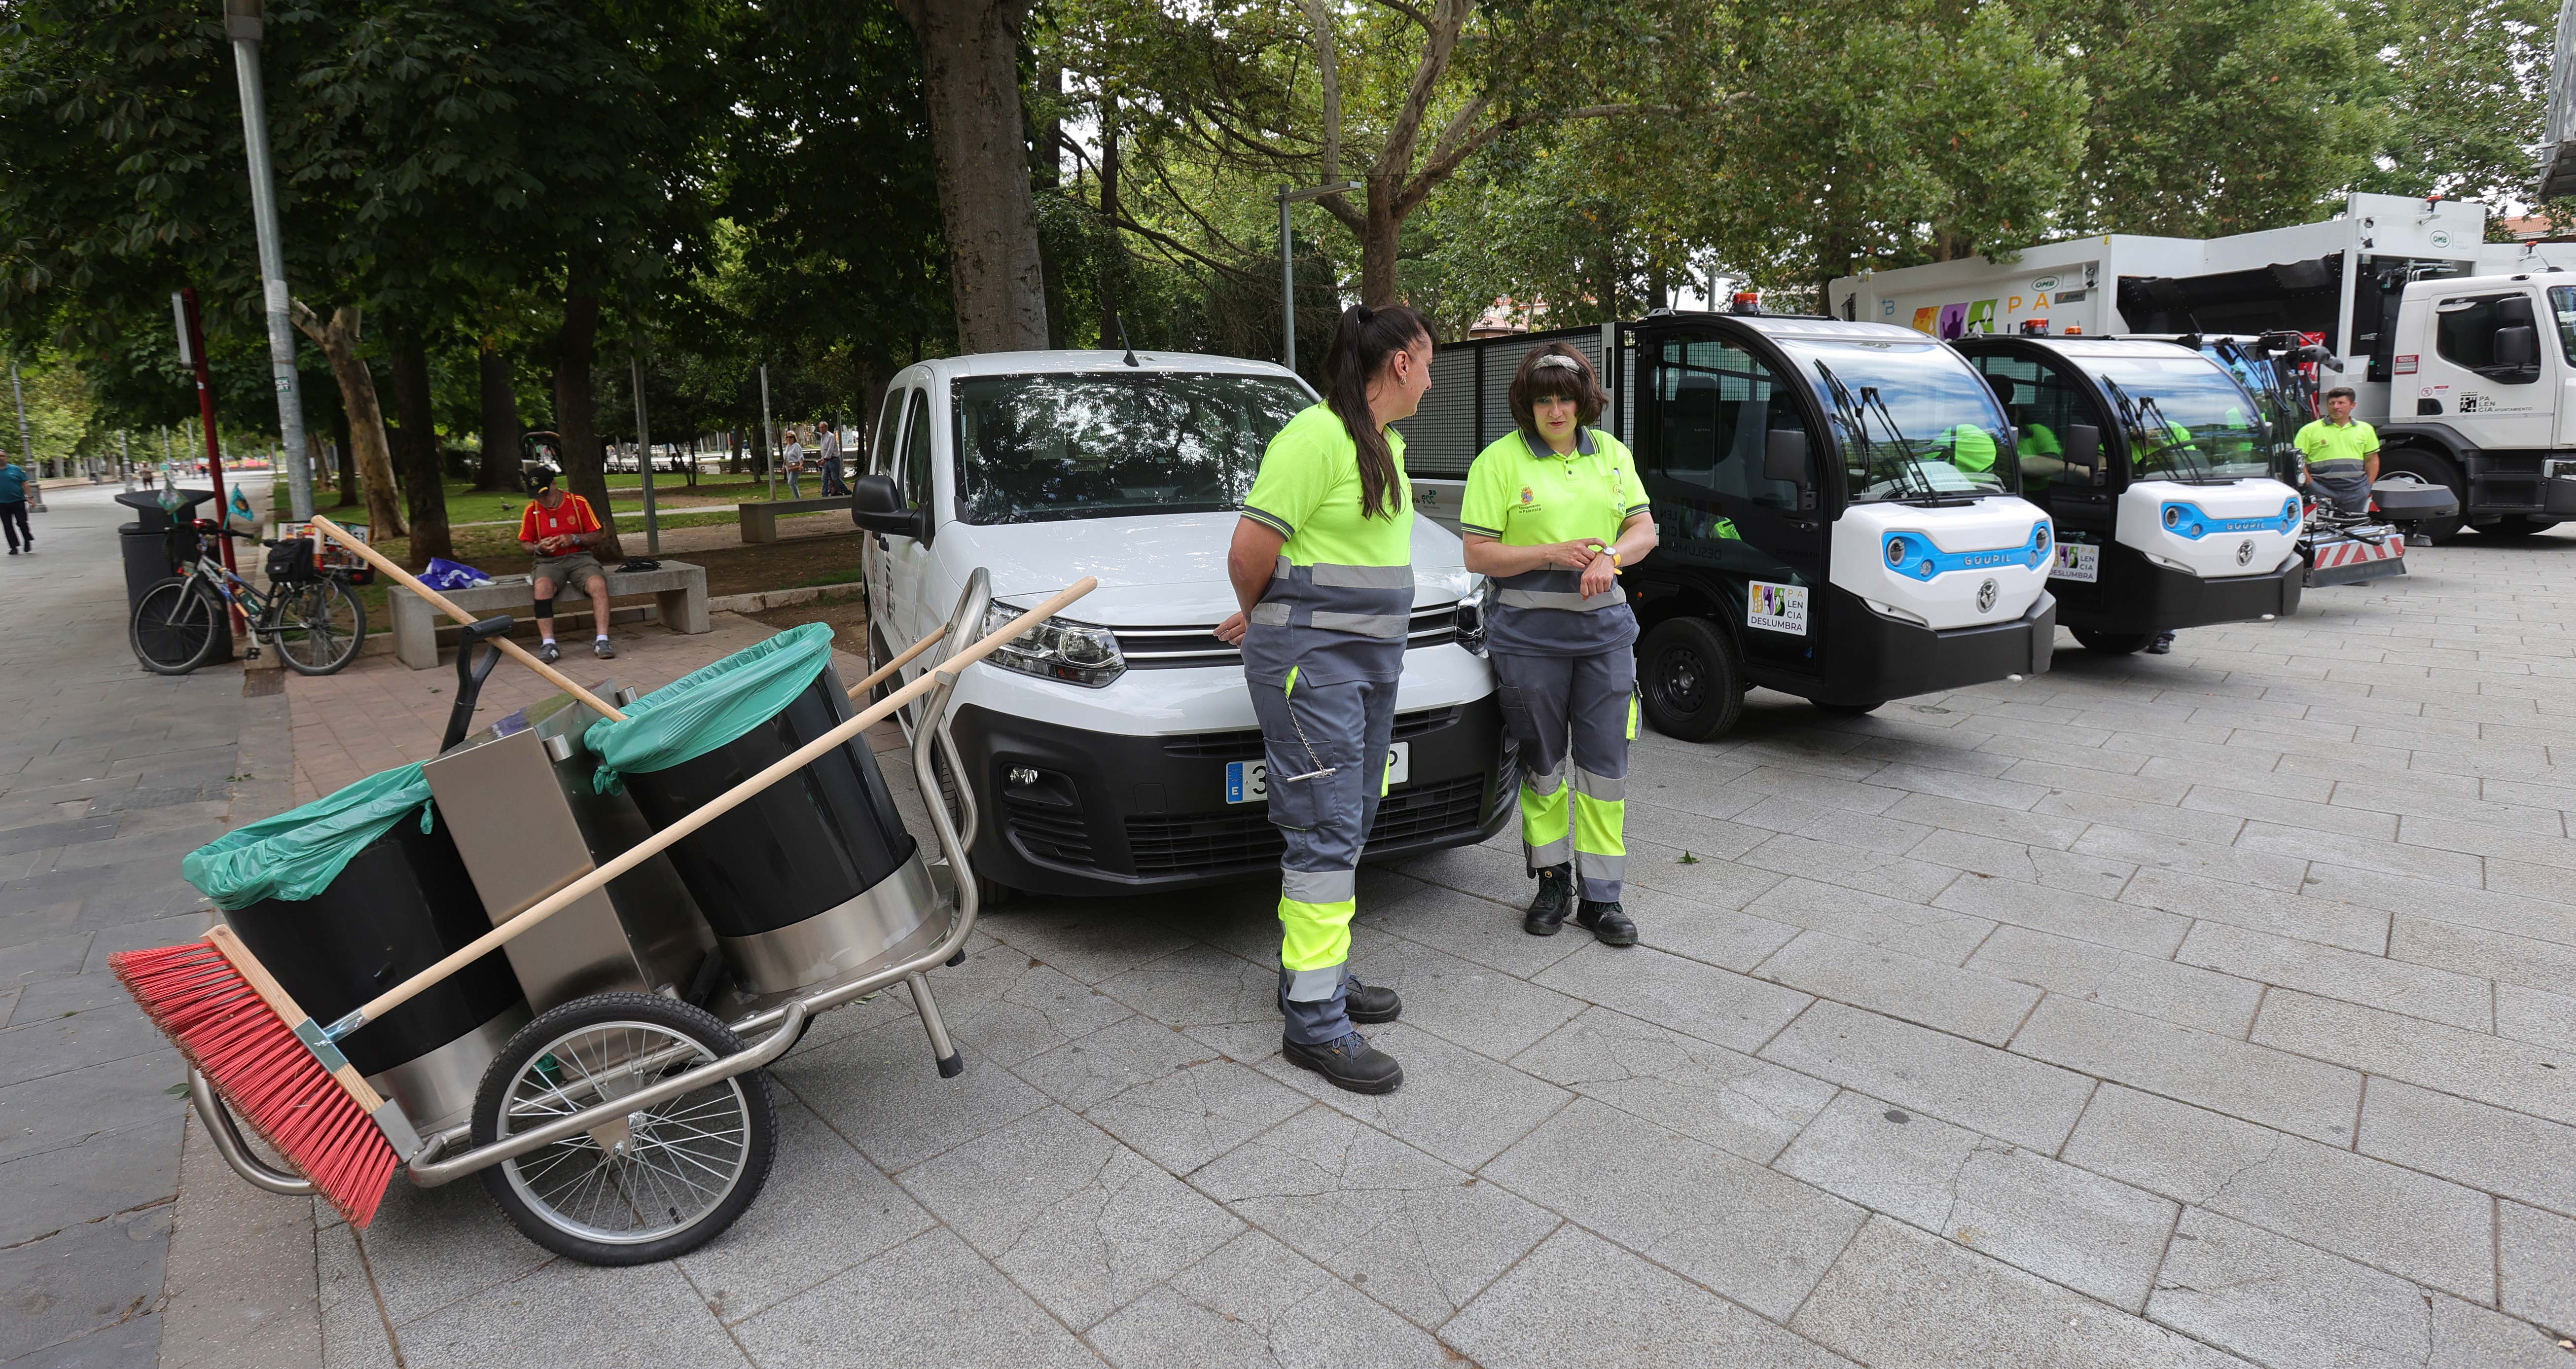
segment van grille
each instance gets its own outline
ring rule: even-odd
[[[1247,806],[1246,811],[1180,818],[1130,817],[1126,831],[1138,875],[1199,871],[1276,862],[1286,845],[1262,806]],[[1456,835],[1471,835],[1481,829],[1485,778],[1477,774],[1432,784],[1398,787],[1383,799],[1368,838],[1369,845],[1405,843]]]
[[[1113,629],[1123,658],[1130,669],[1197,668],[1240,665],[1240,650],[1215,638],[1212,625],[1118,627]],[[1407,650],[1449,644],[1457,639],[1457,605],[1456,601],[1414,610],[1409,627]]]
[[[1262,758],[1264,750],[1261,731],[1253,729],[1235,732],[1196,734],[1168,739],[1163,748],[1167,754],[1179,757],[1228,760],[1253,760]],[[1398,715],[1394,721],[1390,741],[1406,740],[1456,723],[1462,711],[1457,706]]]
[[[1011,799],[1005,796],[1003,808],[1012,836],[1030,857],[1069,866],[1094,866],[1098,863],[1084,819],[1078,810]]]

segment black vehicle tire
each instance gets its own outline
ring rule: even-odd
[[[1815,708],[1830,715],[1845,717],[1854,717],[1866,715],[1884,706],[1886,700],[1864,703],[1834,703],[1810,700]]]
[[[752,1070],[627,1114],[624,1139],[607,1144],[587,1131],[480,1171],[485,1188],[525,1236],[548,1251],[594,1265],[622,1266],[658,1262],[694,1250],[729,1227],[762,1189],[774,1157],[778,1124],[766,1074]],[[588,996],[550,1010],[516,1033],[487,1070],[478,1092],[472,1120],[472,1141],[478,1148],[502,1139],[504,1117],[532,1126],[616,1088],[627,1092],[745,1049],[733,1030],[705,1010],[656,994],[620,992]]]
[[[2474,526],[2482,536],[2513,540],[2528,538],[2558,525],[2561,520],[2527,515],[2508,515],[2492,523]]]
[[[213,658],[219,645],[218,634],[229,630],[223,619],[223,609],[190,578],[173,576],[149,586],[131,611],[128,640],[137,660],[148,669],[165,676],[191,673]]]
[[[1638,676],[1644,717],[1658,732],[1688,742],[1703,742],[1727,733],[1739,720],[1746,683],[1737,648],[1724,629],[1700,617],[1677,617],[1663,622],[1645,634],[1638,647]]]
[[[2426,483],[2448,487],[2457,501],[2461,512],[2450,517],[2421,520],[2413,528],[2438,545],[2457,535],[2465,524],[2468,501],[2466,482],[2455,464],[2447,456],[2415,446],[2398,445],[2384,448],[2380,456],[2381,478],[2396,474],[2412,475]]]
[[[325,576],[307,584],[281,588],[278,624],[273,641],[285,666],[308,677],[334,674],[353,661],[363,644],[366,627],[364,603],[337,576]]]
[[[2158,634],[2152,633],[2112,633],[2080,629],[2069,629],[2082,647],[2094,653],[2110,656],[2134,654],[2152,643]]]

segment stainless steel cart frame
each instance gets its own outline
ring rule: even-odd
[[[981,908],[967,844],[942,800],[933,758],[958,675],[934,665],[935,685],[923,698],[910,745],[913,772],[947,869],[952,911],[949,931],[935,945],[909,959],[729,1022],[736,1035],[758,1043],[721,1059],[486,1145],[469,1148],[471,1121],[431,1135],[405,1161],[405,1170],[416,1187],[438,1187],[594,1128],[616,1125],[632,1113],[772,1064],[798,1042],[811,1018],[901,982],[908,988],[942,1076],[962,1073],[962,1059],[951,1040],[927,978],[930,968],[958,962]],[[296,1197],[315,1194],[313,1181],[269,1165],[255,1153],[203,1075],[191,1068],[188,1093],[220,1156],[243,1180],[268,1191]],[[946,661],[977,641],[991,600],[988,574],[979,568],[969,578],[936,659]]]

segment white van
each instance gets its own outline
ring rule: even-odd
[[[1275,364],[1199,355],[1064,351],[975,355],[918,363],[891,380],[864,474],[854,482],[853,519],[863,530],[872,664],[886,661],[942,624],[977,567],[989,571],[996,624],[1085,574],[1101,582],[1069,618],[1054,620],[963,676],[949,712],[949,737],[974,799],[973,859],[979,872],[1008,889],[1095,896],[1200,885],[1272,872],[1284,846],[1266,814],[1261,739],[1237,652],[1212,633],[1237,607],[1225,565],[1240,506],[1271,436],[1317,397],[1296,375]],[[1496,832],[1511,813],[1516,776],[1502,730],[1459,538],[1419,515],[1412,534],[1416,595],[1386,795],[1367,844],[1371,856],[1473,844]],[[934,665],[937,648],[906,667],[906,678]]]

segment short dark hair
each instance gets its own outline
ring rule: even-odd
[[[1516,424],[1527,438],[1537,441],[1538,431],[1534,416],[1535,403],[1542,399],[1571,399],[1577,406],[1578,424],[1591,425],[1598,420],[1607,403],[1593,367],[1578,349],[1560,341],[1535,348],[1523,357],[1507,390],[1507,403]],[[1549,358],[1570,359],[1570,365]]]
[[[2339,398],[2357,401],[2356,391],[2350,386],[2336,386],[2325,391],[2322,397],[2326,402]]]

